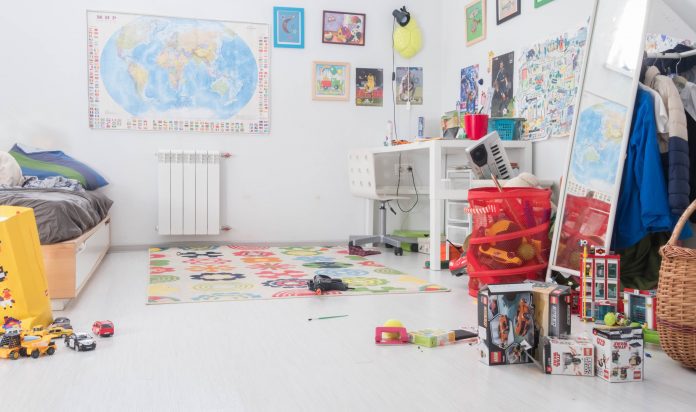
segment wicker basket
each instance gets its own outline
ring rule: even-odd
[[[660,270],[660,275],[658,287],[657,324],[662,348],[671,358],[680,362],[685,366],[691,368],[696,368],[696,250],[675,245],[685,224],[696,209],[696,201],[694,201],[680,218],[668,243],[660,249],[660,253],[663,258]]]

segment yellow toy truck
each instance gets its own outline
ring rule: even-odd
[[[56,347],[55,343],[51,341],[50,336],[24,336],[17,330],[10,330],[5,333],[0,340],[0,358],[15,360],[22,356],[31,357],[35,359],[44,354],[51,356],[55,353]]]

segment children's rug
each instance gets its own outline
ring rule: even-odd
[[[308,281],[318,274],[341,279],[354,290],[326,292],[327,296],[411,293],[446,292],[450,289],[387,267],[363,257],[349,255],[345,247],[277,247],[224,245],[222,246],[150,248],[150,257],[148,299],[149,304],[219,301],[231,301],[316,296],[308,287]]]

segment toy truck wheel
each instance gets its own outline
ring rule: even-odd
[[[18,359],[20,354],[19,353],[18,351],[14,351],[9,354],[9,358],[12,360],[16,360]]]
[[[55,351],[55,347],[49,347],[47,351],[47,354],[50,356],[54,355]]]
[[[21,356],[28,356],[26,350],[26,348],[20,348],[18,354]]]
[[[394,249],[394,254],[397,256],[402,256],[403,254],[403,249],[400,247],[398,247]]]
[[[35,359],[39,358],[40,354],[39,350],[38,349],[34,349],[31,353],[31,357],[34,359]]]

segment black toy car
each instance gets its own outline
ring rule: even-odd
[[[53,325],[67,327],[65,326],[70,327],[70,325],[71,323],[69,318],[65,317],[59,317],[55,318],[52,324]]]
[[[330,291],[345,291],[353,288],[348,287],[341,279],[335,279],[325,275],[315,275],[313,279],[308,282],[308,287],[310,291],[314,291],[318,296],[325,292]]]
[[[96,342],[89,334],[85,333],[73,333],[65,338],[65,342],[66,346],[74,350],[79,351],[83,351],[94,350],[96,347]]]

